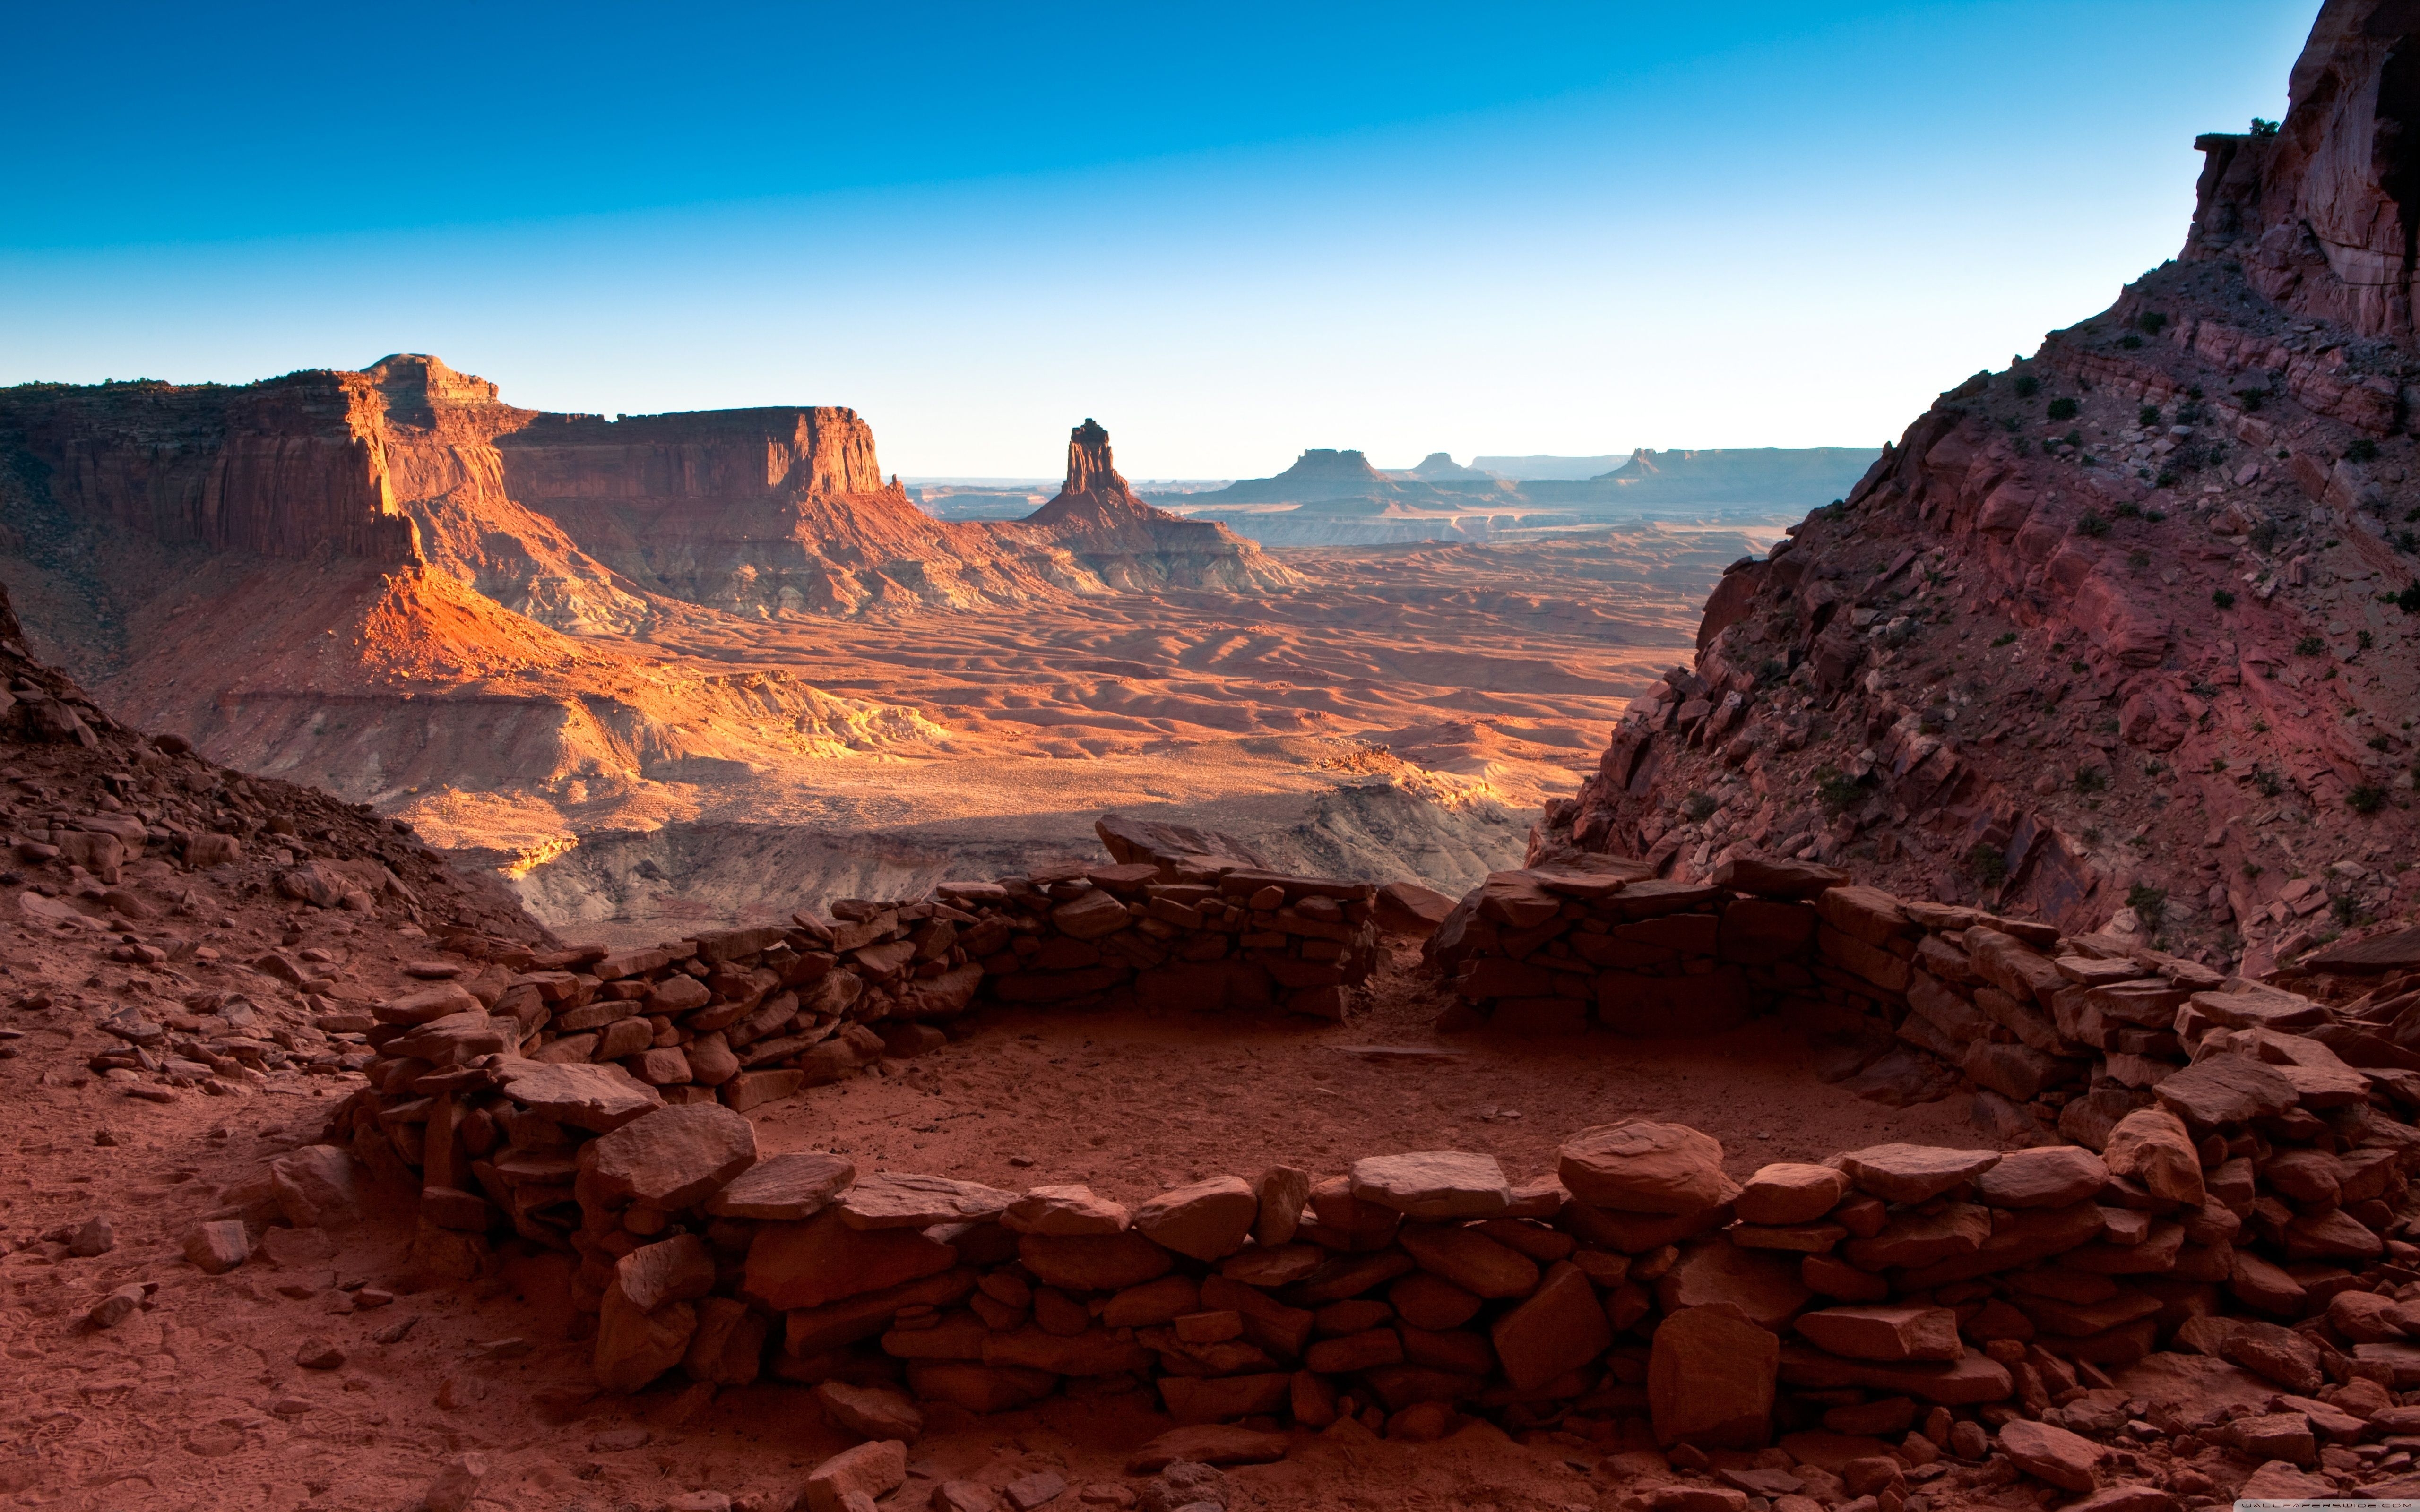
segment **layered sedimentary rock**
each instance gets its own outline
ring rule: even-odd
[[[2250,134],[2205,134],[2195,143],[2206,155],[2195,220],[2182,255],[2187,261],[2239,262],[2253,289],[2284,309],[2412,349],[2416,342],[2413,319],[2414,245],[2420,224],[2420,65],[2411,8],[2397,0],[2353,0],[2325,5],[2289,80],[2289,108],[2281,123],[2257,123]]]
[[[1900,889],[2028,910],[2072,929],[2106,921],[2257,972],[2343,930],[2404,914],[2420,895],[2420,872],[2399,869],[2412,843],[2413,716],[2420,711],[2420,454],[2408,429],[2415,363],[2397,295],[2345,260],[2278,262],[2275,249],[2319,245],[2287,224],[2370,226],[2375,247],[2401,244],[2393,221],[2400,12],[2385,6],[2330,4],[2295,74],[2295,107],[2278,136],[2202,139],[2211,162],[2184,259],[2147,273],[2102,315],[2050,336],[2033,358],[1945,393],[1837,506],[1815,510],[1769,558],[1740,561],[1710,598],[1695,666],[1676,668],[1621,721],[1596,778],[1547,812],[1532,858],[1604,850],[1645,856],[1670,876],[1703,876],[1742,846],[1856,865]]]
[[[1039,533],[1072,555],[1087,573],[1117,590],[1182,586],[1260,593],[1296,582],[1296,576],[1220,523],[1188,520],[1143,502],[1115,470],[1107,431],[1090,418],[1070,433],[1066,478],[1059,494],[1019,524],[1023,531]]]

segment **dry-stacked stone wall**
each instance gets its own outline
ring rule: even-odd
[[[1893,1054],[1951,1055],[2008,1116],[2010,1151],[1888,1145],[1730,1177],[1716,1139],[1682,1126],[1639,1121],[1575,1133],[1551,1171],[1515,1175],[1474,1152],[1374,1150],[1337,1172],[1274,1168],[1190,1183],[1131,1209],[1073,1184],[1002,1191],[937,1174],[863,1173],[834,1152],[762,1156],[728,1082],[651,1081],[631,1059],[720,1036],[745,1075],[822,1079],[936,1011],[958,1012],[996,978],[1048,1003],[1149,990],[1171,960],[1234,962],[1330,937],[1284,918],[1365,929],[1368,899],[1250,873],[1172,888],[1116,872],[948,888],[925,903],[845,908],[833,925],[724,933],[513,982],[489,1010],[430,1018],[415,998],[382,1006],[379,1061],[333,1130],[364,1161],[422,1182],[421,1266],[466,1273],[511,1235],[575,1256],[574,1301],[596,1316],[595,1369],[606,1387],[634,1391],[664,1378],[808,1383],[876,1438],[936,1402],[987,1413],[1056,1393],[1147,1392],[1180,1423],[1320,1427],[1349,1414],[1390,1434],[1432,1436],[1472,1414],[1625,1450],[1663,1447],[1741,1494],[1893,1503],[2025,1473],[2077,1492],[2142,1478],[2150,1446],[2218,1447],[2265,1463],[2255,1494],[2321,1495],[2404,1470],[2395,1441],[2420,1428],[2420,1249],[2408,1242],[2420,1137],[2400,1114],[2420,1084],[2420,1001],[2397,980],[2349,1011],[2212,973],[2104,934],[2064,940],[2036,925],[1902,901],[1805,872],[1743,867],[1701,887],[1612,875],[1500,874],[1463,902],[1432,949],[1474,1009],[1633,1028],[1672,1028],[1707,1002],[1716,1022],[1776,1006]],[[597,1060],[612,1025],[638,1023],[660,1044]],[[1648,983],[1659,1020],[1624,1022],[1623,982]],[[1047,954],[1131,933],[1153,951]],[[2158,1471],[2172,1490],[2202,1473],[2176,1459]],[[870,967],[845,1005],[824,984]],[[768,1041],[791,1065],[743,1069]],[[1113,907],[1129,924],[1087,938]]]

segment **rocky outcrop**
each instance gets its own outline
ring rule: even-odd
[[[2147,273],[2101,316],[2051,335],[2033,358],[1946,393],[1836,505],[1814,511],[1766,558],[1737,562],[1710,599],[1694,666],[1674,669],[1620,722],[1596,777],[1548,810],[1530,849],[1535,861],[1604,851],[1644,856],[1668,877],[1703,877],[1745,847],[1856,866],[1883,885],[2088,929],[2105,922],[2256,976],[2338,932],[2407,913],[2420,898],[2420,873],[2398,868],[2411,850],[2420,640],[2420,452],[2405,426],[2420,364],[2402,349],[2389,292],[2332,293],[2317,264],[2285,283],[2261,259],[2282,214],[2318,227],[2378,221],[2380,162],[2347,138],[2387,121],[2402,38],[2381,33],[2390,8],[2330,4],[2295,74],[2296,109],[2279,138],[2244,138],[2205,190],[2184,259]]]
[[[2413,323],[2414,245],[2420,235],[2420,49],[2410,7],[2399,0],[2328,0],[2289,80],[2289,107],[2282,123],[2257,122],[2249,134],[2206,134],[2195,141],[2206,156],[2185,260],[2239,262],[2254,289],[2283,309],[2412,349],[2420,344]]]
[[[1116,590],[1145,591],[1164,587],[1212,588],[1242,592],[1266,592],[1296,582],[1296,576],[1220,523],[1187,520],[1142,501],[1115,470],[1107,431],[1090,418],[1070,432],[1066,477],[1060,492],[1016,527],[1071,554],[1087,574]]]
[[[32,383],[0,392],[0,445],[23,486],[46,492],[71,519],[172,543],[297,558],[324,548],[366,560],[397,563],[415,557],[411,523],[397,506],[386,467],[382,393],[372,375],[304,372],[240,388],[135,382],[83,387]]]

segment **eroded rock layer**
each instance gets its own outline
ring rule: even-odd
[[[2202,138],[2211,164],[2185,258],[2145,274],[2103,314],[2050,336],[2032,358],[1945,393],[1838,506],[1816,510],[1767,559],[1739,562],[1710,598],[1694,668],[1677,668],[1624,717],[1596,775],[1573,800],[1550,805],[1532,858],[1604,850],[1642,855],[1673,876],[1702,876],[1743,845],[1858,866],[1903,889],[2025,910],[2074,929],[2106,920],[2256,973],[2333,933],[2407,911],[2420,892],[2411,856],[2415,711],[2420,711],[2420,454],[2408,429],[2414,381],[2407,301],[2321,231],[2358,224],[2379,257],[2397,249],[2398,9],[2330,4],[2295,74],[2295,105],[2278,134]]]

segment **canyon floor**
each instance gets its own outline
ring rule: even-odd
[[[913,896],[944,876],[985,876],[1042,858],[1095,855],[1093,820],[1109,810],[1232,832],[1280,868],[1384,881],[1408,877],[1457,894],[1490,870],[1518,864],[1535,808],[1592,770],[1611,725],[1634,693],[1691,651],[1702,603],[1726,565],[1779,537],[1780,517],[1764,526],[1652,524],[1494,543],[1310,548],[1281,553],[1306,585],[1268,596],[1175,591],[867,620],[768,619],[671,604],[635,653],[722,671],[775,670],[841,698],[894,711],[849,743],[822,742],[792,757],[665,764],[636,781],[576,778],[543,785],[405,794],[397,810],[434,843],[479,853],[512,873],[535,916],[582,936],[631,944],[709,923],[751,921],[839,896]]]

